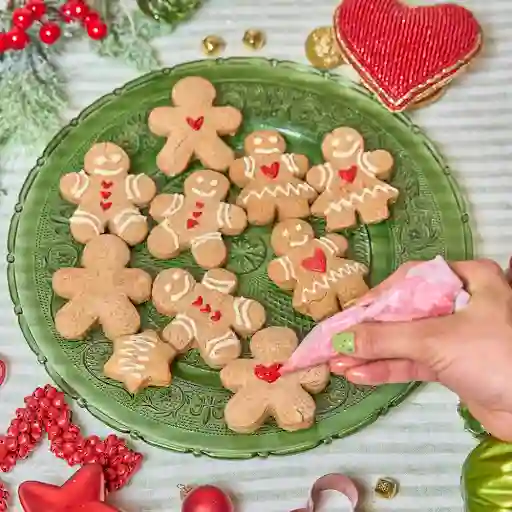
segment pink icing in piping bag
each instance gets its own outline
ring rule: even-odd
[[[312,329],[281,369],[282,374],[304,369],[315,365],[327,363],[338,355],[332,343],[333,336],[365,321],[380,322],[401,322],[448,315],[468,305],[470,296],[464,289],[461,281],[440,255],[432,260],[420,263],[409,270],[403,278],[377,296],[367,300],[363,297],[356,305],[325,320]]]

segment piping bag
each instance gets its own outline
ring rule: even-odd
[[[419,263],[407,271],[403,277],[376,296],[372,294],[371,299],[363,297],[353,306],[317,324],[304,339],[279,372],[283,374],[305,369],[315,365],[327,363],[339,355],[332,342],[334,335],[341,333],[363,322],[402,322],[449,315],[463,308],[468,304],[470,296],[464,289],[463,283],[440,255],[432,260]]]

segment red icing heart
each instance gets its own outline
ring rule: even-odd
[[[111,192],[107,191],[101,191],[100,193],[103,199],[109,199],[112,194]]]
[[[105,211],[109,210],[112,206],[112,202],[106,202],[102,201],[100,204],[103,210]]]
[[[326,270],[326,256],[323,250],[319,248],[316,248],[313,257],[305,258],[301,263],[303,268],[307,270],[319,273],[324,273]]]
[[[208,304],[207,304],[199,310],[201,311],[199,312],[206,313],[210,313],[211,311],[211,306]]]
[[[211,320],[215,322],[219,321],[221,319],[221,315],[222,316],[220,311],[215,311],[213,315],[211,316]]]
[[[202,306],[203,304],[203,298],[202,296],[198,296],[192,303],[193,306]]]
[[[192,214],[193,217],[195,218],[199,218],[204,213],[202,212],[194,211]]]
[[[351,183],[354,181],[357,174],[357,166],[354,165],[347,169],[338,170],[338,174],[341,179],[349,183]]]
[[[275,364],[268,366],[263,365],[259,364],[255,366],[254,371],[255,375],[258,379],[266,381],[268,383],[273,383],[281,377],[280,370],[282,368],[282,364],[276,363]]]
[[[482,43],[481,29],[478,22],[469,10],[455,4],[444,4],[433,6],[408,6],[397,0],[344,0],[337,10],[334,19],[334,26],[337,38],[343,53],[359,72],[366,83],[390,110],[397,111],[405,109],[434,84],[447,83],[467,64],[480,48]]]
[[[204,117],[202,116],[195,119],[187,116],[186,120],[189,126],[195,131],[199,131],[203,125],[204,121]]]
[[[197,208],[201,209],[206,205],[202,202],[198,201],[195,203]]]
[[[113,183],[112,181],[102,181],[101,184],[103,188],[108,189],[111,187],[112,187]]]
[[[278,175],[280,167],[280,163],[278,162],[273,162],[270,166],[262,165],[261,168],[261,172],[266,176],[272,179],[275,179]]]
[[[198,221],[194,219],[188,219],[187,222],[187,229],[192,229],[196,226],[198,225]]]

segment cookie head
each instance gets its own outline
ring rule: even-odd
[[[95,237],[85,246],[82,257],[82,263],[84,267],[94,269],[108,269],[125,267],[130,262],[130,251],[126,243],[120,238],[111,234],[104,234]]]
[[[328,134],[324,139],[322,146],[322,151],[326,161],[335,160],[352,159],[359,153],[363,151],[364,140],[360,133],[349,127],[340,127]]]
[[[178,81],[175,85],[172,92],[172,99],[175,106],[182,107],[193,107],[196,111],[198,107],[211,107],[216,97],[216,91],[214,86],[207,80],[201,77],[191,76]]]
[[[209,170],[201,170],[192,173],[184,182],[184,192],[187,197],[192,197],[202,201],[207,201],[211,200],[218,201],[222,201],[228,194],[230,185],[229,180],[223,175],[217,172]]]
[[[90,175],[95,175],[107,178],[120,175],[127,173],[130,167],[130,161],[128,156],[122,148],[111,142],[103,142],[92,146],[85,156],[84,161],[84,170]]]
[[[274,228],[271,237],[271,244],[273,249],[277,256],[282,256],[289,252],[290,250],[304,246],[315,238],[315,235],[313,229],[310,224],[302,220],[296,219],[288,219],[277,224]]]
[[[252,155],[264,155],[281,154],[285,152],[286,148],[286,142],[279,132],[271,130],[263,130],[254,132],[245,139],[244,145],[246,153]]]
[[[283,363],[288,360],[298,346],[298,340],[294,331],[288,328],[282,327],[269,327],[258,332],[254,335],[250,343],[250,347],[253,357],[264,364]]]

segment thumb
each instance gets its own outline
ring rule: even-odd
[[[350,332],[344,332],[333,337],[333,346],[338,353],[366,360],[391,359],[408,359],[420,363],[427,364],[432,361],[432,357],[438,357],[453,337],[453,333],[458,327],[459,319],[455,316],[404,322],[368,323],[358,325]]]

